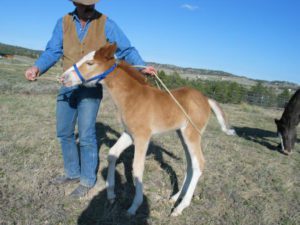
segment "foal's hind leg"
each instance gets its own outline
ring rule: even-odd
[[[144,167],[146,154],[149,142],[150,137],[147,138],[143,137],[136,137],[134,141],[135,149],[134,154],[133,169],[135,185],[135,196],[131,206],[127,211],[129,215],[135,215],[136,211],[141,204],[142,204],[143,198],[143,183],[142,183]]]
[[[182,134],[187,147],[190,158],[191,166],[191,170],[187,171],[186,179],[184,185],[180,194],[180,196],[184,196],[182,200],[179,204],[173,211],[171,215],[173,216],[177,216],[181,214],[184,208],[188,207],[190,204],[195,188],[204,168],[204,164],[205,162],[201,149],[201,142],[200,144],[201,139],[200,134],[191,126],[189,126],[189,127],[183,130],[182,129]],[[190,175],[192,179],[187,179]]]
[[[107,197],[110,202],[113,203],[115,198],[115,194],[114,190],[115,184],[115,170],[116,162],[122,152],[133,143],[132,138],[125,131],[109,151],[108,162],[109,162],[107,179],[106,183],[107,191]]]

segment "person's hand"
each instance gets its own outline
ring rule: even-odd
[[[143,73],[148,75],[155,76],[156,73],[157,75],[157,72],[155,68],[151,66],[147,66],[147,67],[140,71]]]
[[[25,76],[27,80],[32,81],[36,80],[36,79],[39,75],[39,69],[35,66],[33,66],[29,68],[25,71]]]

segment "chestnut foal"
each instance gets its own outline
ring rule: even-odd
[[[115,171],[116,161],[122,152],[133,143],[135,147],[134,154],[133,169],[135,184],[135,196],[132,204],[127,212],[133,216],[143,200],[143,185],[142,181],[146,154],[150,139],[152,135],[173,130],[179,130],[186,146],[187,168],[184,181],[182,186],[178,193],[171,197],[171,200],[175,202],[180,199],[182,199],[171,215],[176,216],[181,214],[184,208],[189,206],[198,181],[204,169],[205,160],[201,148],[201,135],[204,131],[212,109],[216,115],[222,129],[226,134],[231,135],[235,134],[234,130],[228,128],[225,121],[224,114],[216,101],[209,99],[199,92],[191,88],[181,88],[171,91],[172,93],[201,132],[200,134],[191,124],[180,109],[175,103],[167,92],[162,91],[148,85],[141,73],[124,62],[116,63],[114,56],[116,48],[115,44],[110,45],[108,44],[98,50],[89,54],[68,70],[62,75],[62,79],[65,86],[71,86],[79,84],[90,86],[100,82],[106,87],[118,109],[120,116],[125,128],[125,130],[121,136],[110,150],[108,158],[109,164],[107,182],[107,197],[110,202],[114,202],[115,196],[114,188],[115,184]]]

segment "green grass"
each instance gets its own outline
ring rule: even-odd
[[[214,115],[211,119],[203,138],[202,145],[206,163],[206,168],[198,184],[191,204],[178,218],[169,217],[173,205],[167,201],[171,194],[179,188],[184,178],[185,164],[184,154],[179,140],[174,132],[154,137],[148,152],[144,176],[144,202],[134,218],[126,217],[126,209],[132,202],[134,191],[131,172],[133,152],[132,147],[121,155],[117,168],[116,176],[117,180],[116,191],[118,199],[114,205],[109,205],[106,200],[105,183],[108,151],[123,130],[116,116],[116,110],[106,93],[105,94],[97,120],[97,136],[100,146],[100,164],[97,187],[93,196],[80,201],[69,199],[67,195],[75,186],[70,185],[66,187],[49,185],[49,179],[63,172],[62,161],[59,144],[56,139],[55,126],[56,84],[44,81],[29,83],[23,79],[23,71],[31,62],[16,62],[12,63],[0,61],[0,73],[1,78],[0,93],[0,224],[56,224],[104,225],[115,224],[126,225],[130,224],[143,225],[170,224],[174,225],[217,224],[282,224],[286,225],[300,224],[300,152],[299,143],[296,143],[296,148],[290,156],[285,156],[274,150],[278,143],[273,119],[280,116],[283,111],[244,105],[222,105],[231,125],[236,128],[238,135],[234,137],[226,136],[221,132]],[[45,76],[56,75],[60,71],[58,67]]]

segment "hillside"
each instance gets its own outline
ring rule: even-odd
[[[227,72],[209,69],[191,68],[180,67],[175,65],[163,64],[158,63],[154,62],[149,62],[150,65],[152,65],[159,70],[163,70],[168,74],[178,73],[182,78],[197,79],[207,80],[214,81],[224,81],[235,82],[242,85],[252,86],[257,84],[258,80],[251,79],[244,76],[238,76]],[[33,50],[21,47],[4,44],[0,42],[0,54],[10,54],[23,56],[27,56],[32,58],[36,58],[40,55],[42,51]],[[276,89],[280,88],[281,89],[285,88],[294,89],[298,88],[298,85],[294,83],[283,81],[269,81],[259,80],[263,85],[276,88]]]
[[[205,69],[189,68],[181,67],[173,65],[150,62],[149,64],[153,65],[153,66],[159,70],[163,70],[168,74],[172,74],[177,73],[181,76],[185,78],[192,79],[198,79],[214,81],[224,81],[235,82],[239,84],[248,86],[252,86],[257,84],[257,82],[261,82],[264,86],[266,86],[283,89],[284,88],[293,89],[297,89],[298,85],[297,84],[285,81],[269,81],[252,79],[244,76],[233,75],[235,74],[217,70]]]
[[[40,55],[42,51],[34,50],[26,48],[10,45],[5,44],[1,43],[0,44],[0,55],[7,55],[5,54],[14,55],[27,56],[32,58],[36,58]]]

